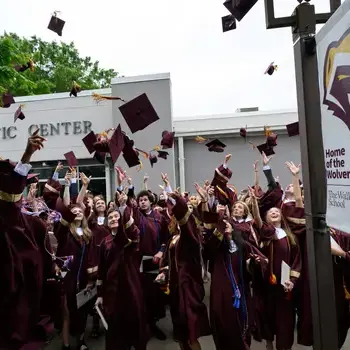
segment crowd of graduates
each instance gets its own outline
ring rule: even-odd
[[[107,203],[103,196],[89,192],[89,178],[72,167],[65,172],[60,161],[39,197],[36,177],[30,174],[32,155],[43,147],[46,141],[37,131],[29,139],[22,157],[17,163],[7,160],[0,160],[0,217],[2,232],[0,239],[0,267],[3,280],[0,290],[0,350],[40,350],[56,329],[62,340],[62,349],[88,349],[87,320],[90,314],[93,320],[90,336],[97,337],[105,335],[106,350],[146,349],[150,338],[167,339],[158,322],[170,311],[174,339],[181,349],[201,349],[200,337],[212,335],[217,350],[245,350],[250,348],[252,339],[266,342],[267,349],[291,350],[294,342],[311,347],[313,342],[303,194],[303,186],[300,180],[300,167],[291,162],[285,163],[290,172],[291,183],[285,187],[274,177],[270,163],[272,157],[262,152],[260,160],[253,164],[255,182],[240,192],[231,184],[234,180],[230,166],[231,155],[226,155],[222,164],[213,170],[214,177],[202,184],[194,184],[196,193],[183,192],[172,187],[166,174],[160,173],[161,190],[147,188],[148,176],[144,176],[144,188],[137,189],[128,175],[120,166],[116,167],[117,186],[113,200]],[[330,229],[339,338],[339,350],[344,343],[349,327],[349,282],[350,240],[347,234]],[[210,302],[208,308],[204,302],[206,283],[210,283]],[[259,182],[259,163],[267,180],[267,187]],[[78,193],[77,180],[82,184]],[[59,181],[63,174],[64,185]]]

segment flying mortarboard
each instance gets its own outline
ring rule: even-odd
[[[2,99],[0,101],[0,107],[5,108],[9,108],[11,104],[15,103],[15,101],[12,95],[8,93],[4,93],[2,96]]]
[[[245,128],[240,128],[240,133],[239,131],[240,136],[246,139],[247,135],[247,127]]]
[[[287,128],[288,136],[291,137],[299,135],[299,122],[297,122],[289,124],[285,127]]]
[[[35,183],[39,181],[39,175],[41,175],[37,173],[27,174],[27,179],[26,184],[29,185],[33,183]]]
[[[222,30],[225,34],[225,32],[230,31],[236,29],[236,21],[233,15],[231,13],[230,15],[224,16],[222,18]]]
[[[275,154],[273,147],[269,146],[267,143],[263,143],[265,144],[262,144],[255,147],[259,150],[260,153],[264,152],[266,156],[270,156]]]
[[[27,70],[28,69],[29,69],[33,72],[35,67],[34,62],[31,60],[29,60],[26,64],[20,65],[16,65],[15,64],[14,69],[19,72],[23,72]]]
[[[158,153],[158,158],[162,158],[162,159],[166,160],[169,155],[169,153],[165,151],[157,151]]]
[[[273,61],[268,67],[265,72],[264,74],[273,75],[273,74],[278,68],[278,66],[273,64],[275,63]]]
[[[214,139],[206,144],[210,153],[211,152],[222,153],[223,152],[226,145],[219,140],[218,139]]]
[[[120,123],[114,132],[109,142],[109,150],[113,163],[114,164],[117,160],[125,146],[124,139],[124,135],[122,132]]]
[[[51,17],[48,27],[48,29],[54,32],[60,36],[62,36],[62,31],[66,22],[59,18],[58,19],[57,15],[59,12],[60,11],[55,11]]]
[[[123,156],[125,160],[125,161],[129,167],[130,168],[140,165],[141,163],[138,152],[131,146],[125,146],[123,150]]]
[[[143,93],[137,97],[132,100],[127,102],[118,108],[119,109],[132,133],[143,130],[151,124],[159,120],[159,117],[153,106],[145,93]]]
[[[224,5],[230,12],[238,21],[241,21],[245,16],[257,2],[259,0],[226,0],[224,4]]]
[[[265,126],[264,127],[264,134],[266,138],[266,142],[268,146],[273,147],[277,146],[277,141],[278,135],[272,132],[272,131],[269,127]]]
[[[25,106],[21,104],[15,112],[14,115],[14,123],[15,123],[17,119],[23,120],[25,119],[25,115],[23,113],[22,108]]]
[[[155,154],[151,154],[153,155],[150,155],[149,159],[152,169],[153,167],[153,165],[158,162],[158,159],[156,155]]]
[[[64,156],[66,159],[67,163],[69,167],[74,167],[78,165],[78,160],[77,160],[75,155],[73,151],[72,151],[65,153]]]
[[[161,145],[163,148],[164,149],[169,149],[173,147],[174,141],[175,132],[170,132],[165,130],[165,131],[162,132],[162,136]]]
[[[94,157],[99,163],[104,164],[105,164],[106,153],[105,155],[105,153],[96,151],[94,155]]]
[[[85,146],[91,155],[94,151],[95,152],[94,144],[97,142],[97,138],[95,133],[92,130],[90,133],[85,136],[82,140]]]
[[[74,97],[77,97],[77,95],[80,91],[81,93],[81,86],[74,81],[73,80],[72,90],[71,88],[70,95],[69,94],[70,98],[73,94]]]

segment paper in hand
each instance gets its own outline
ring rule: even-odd
[[[108,325],[105,318],[104,317],[102,312],[98,305],[95,305],[95,308],[98,314],[105,329],[108,330]]]
[[[80,291],[76,296],[77,302],[77,307],[78,309],[84,305],[94,297],[97,295],[97,288],[95,287],[89,292],[91,293],[88,293],[84,290]]]
[[[281,269],[281,285],[285,287],[286,287],[286,282],[290,280],[290,271],[291,269],[289,265],[283,261],[282,260]]]

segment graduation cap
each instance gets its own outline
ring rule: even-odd
[[[97,140],[96,134],[92,131],[90,133],[85,136],[82,140],[89,153],[91,154],[95,152],[94,144],[98,141]]]
[[[225,6],[238,21],[241,21],[245,16],[257,2],[259,0],[226,0],[224,4]],[[231,3],[231,7],[230,5],[229,3]]]
[[[157,156],[153,154],[154,155],[150,155],[149,158],[150,163],[152,168],[153,168],[153,165],[158,162],[158,158]]]
[[[96,159],[99,163],[104,164],[105,164],[106,153],[102,152],[100,152],[96,151],[94,155],[94,159]]]
[[[162,159],[166,160],[169,155],[169,153],[165,151],[157,151],[158,153],[158,158],[162,158]]]
[[[35,66],[33,61],[31,60],[29,60],[26,64],[22,65],[15,65],[14,68],[17,72],[23,72],[27,70],[27,69],[31,69],[29,70],[34,71]]]
[[[206,145],[208,148],[209,152],[213,152],[220,153],[224,152],[224,148],[227,146],[219,140],[218,139],[214,139],[206,144]]]
[[[269,146],[267,143],[263,143],[265,144],[262,144],[255,147],[259,150],[260,153],[264,152],[266,156],[270,156],[275,154],[273,147]]]
[[[240,129],[239,133],[241,137],[246,138],[247,136],[247,128],[240,128]]]
[[[65,153],[64,156],[66,159],[67,163],[69,167],[74,167],[78,165],[78,161],[73,151],[72,151]]]
[[[48,27],[48,29],[54,32],[60,36],[62,36],[62,31],[66,22],[59,18],[57,16],[58,11],[55,11],[53,15],[51,17]]]
[[[70,98],[73,94],[74,97],[77,97],[77,95],[80,91],[81,93],[81,86],[74,81],[73,80],[72,90],[71,88],[70,95],[69,94]]]
[[[13,97],[10,93],[5,93],[2,95],[2,99],[0,101],[0,107],[5,108],[9,108],[11,104],[15,103],[15,101]]]
[[[125,147],[124,145],[123,152],[123,157],[125,161],[129,167],[130,168],[137,166],[141,164],[141,162],[139,159],[139,153],[134,149],[133,144],[134,146],[133,140],[130,140],[124,133],[124,137]],[[129,142],[125,142],[126,141],[128,141],[129,139]]]
[[[62,199],[59,197],[58,196],[56,203],[56,211],[60,212],[62,216],[63,219],[69,223],[72,223],[76,217],[76,215],[72,213],[70,209],[64,204]]]
[[[161,145],[163,148],[164,149],[169,149],[173,147],[174,141],[175,132],[170,132],[165,130],[165,131],[162,132],[162,136]]]
[[[287,130],[288,136],[291,137],[299,135],[299,122],[296,122],[294,123],[289,124],[286,126]]]
[[[14,123],[15,123],[17,119],[23,120],[25,119],[25,115],[23,113],[22,109],[24,106],[25,105],[20,105],[16,111],[15,110],[14,117]]]
[[[232,14],[222,17],[222,30],[225,34],[225,32],[230,31],[236,29],[236,20]]]
[[[109,151],[114,165],[121,153],[124,148],[125,144],[124,139],[124,135],[119,124],[115,131],[114,132],[109,142]]]
[[[27,179],[26,184],[29,185],[33,183],[35,183],[39,181],[39,177],[37,177],[41,174],[37,173],[27,174]]]
[[[275,63],[273,61],[267,68],[264,74],[273,75],[273,74],[278,68],[278,66],[273,64]]]
[[[119,109],[132,133],[143,130],[148,126],[153,123],[160,119],[153,106],[145,93],[144,93],[139,96],[128,102],[119,107]]]

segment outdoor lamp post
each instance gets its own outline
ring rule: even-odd
[[[265,6],[266,28],[271,29],[286,27],[292,27],[294,51],[300,137],[300,142],[305,200],[305,213],[307,232],[307,246],[310,288],[313,323],[313,348],[317,350],[333,350],[338,349],[337,323],[335,305],[335,298],[333,278],[333,269],[330,246],[330,240],[326,222],[327,195],[326,190],[326,175],[322,134],[321,113],[316,46],[315,34],[316,30],[316,24],[325,24],[332,15],[341,4],[341,0],[329,0],[330,12],[316,14],[314,5],[310,1],[298,0],[299,4],[291,16],[287,17],[276,18],[274,10],[274,0],[265,0]],[[239,22],[258,0],[227,0],[224,5]]]

